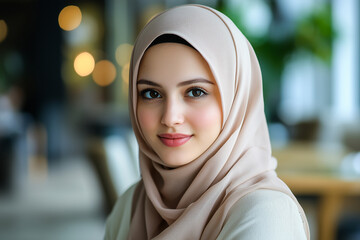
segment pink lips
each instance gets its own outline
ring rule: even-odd
[[[175,133],[171,134],[159,134],[158,136],[164,145],[168,146],[169,147],[177,147],[182,145],[186,143],[192,136],[193,135],[182,134]]]

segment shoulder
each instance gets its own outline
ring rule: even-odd
[[[297,206],[293,199],[284,193],[278,191],[268,190],[258,190],[248,194],[237,201],[231,209],[223,228],[217,239],[274,239],[279,240],[296,239],[306,239],[306,237],[301,217]]]
[[[106,240],[117,239],[121,236],[120,239],[125,239],[129,230],[131,214],[132,205],[132,201],[135,189],[136,189],[137,183],[130,187],[127,191],[122,194],[118,199],[106,221],[105,238]]]

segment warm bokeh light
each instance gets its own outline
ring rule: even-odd
[[[119,45],[116,50],[115,57],[116,55],[116,60],[119,65],[123,67],[130,61],[132,51],[133,47],[131,44],[124,43],[124,44]]]
[[[128,85],[129,81],[129,68],[130,64],[128,63],[124,65],[122,69],[122,75],[121,75],[124,82]]]
[[[5,21],[6,20],[0,20],[0,42],[4,41],[7,35],[7,25]]]
[[[163,5],[155,4],[156,5],[152,5],[144,10],[141,16],[141,22],[143,26],[147,23],[154,17],[160,13],[165,9]]]
[[[94,69],[92,76],[93,76],[93,80],[100,86],[105,86],[109,85],[115,80],[116,76],[116,69],[113,63],[107,60],[102,60],[98,62],[97,62]]]
[[[59,26],[64,30],[69,31],[73,30],[79,26],[81,22],[82,16],[82,15],[81,11],[79,7],[73,5],[69,5],[61,10],[61,11],[58,18]]]
[[[94,69],[95,65],[95,61],[93,56],[89,53],[87,52],[83,52],[78,55],[77,56],[74,61],[74,68],[77,74],[83,77],[88,75],[92,73]]]

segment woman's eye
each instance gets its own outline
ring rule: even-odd
[[[194,88],[190,90],[187,93],[187,94],[189,97],[193,97],[195,98],[200,97],[204,95],[207,95],[207,92],[205,90],[198,88]]]
[[[148,89],[141,91],[141,96],[145,99],[152,99],[159,98],[161,97],[160,93],[154,90]]]

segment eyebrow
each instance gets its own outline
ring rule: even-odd
[[[202,78],[195,78],[197,79],[192,79],[178,83],[177,86],[178,87],[192,84],[201,82],[202,83],[215,84],[209,80]],[[152,86],[161,87],[161,85],[152,81],[144,79],[141,79],[137,81],[137,85],[142,84],[150,85]]]

